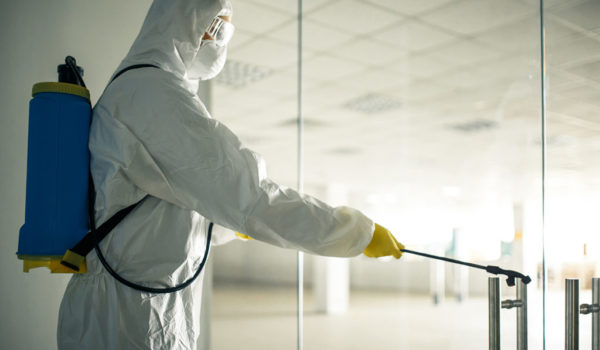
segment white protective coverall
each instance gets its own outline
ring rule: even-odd
[[[91,164],[97,195],[95,206],[97,226],[121,209],[149,196],[116,227],[100,244],[107,261],[123,277],[135,283],[157,288],[176,286],[190,278],[203,258],[209,221],[226,228],[248,234],[257,240],[281,247],[296,249],[319,255],[349,257],[361,254],[372,238],[374,223],[358,211],[348,207],[333,208],[314,198],[276,184],[267,177],[265,163],[259,155],[244,147],[228,128],[212,118],[196,94],[198,81],[188,79],[203,34],[216,15],[232,14],[229,0],[154,0],[139,34],[118,70],[136,64],[154,64],[161,68],[142,68],[128,71],[110,84],[94,107],[90,138]],[[105,271],[93,250],[87,257],[88,273],[73,275],[67,287],[60,308],[57,339],[59,349],[195,349],[199,334],[202,276],[188,288],[171,294],[155,294],[140,292],[121,284]],[[216,231],[212,242],[221,238]]]

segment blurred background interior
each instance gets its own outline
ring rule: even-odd
[[[391,230],[407,248],[522,271],[534,278],[529,287],[529,347],[556,349],[564,345],[564,278],[580,278],[582,302],[589,302],[591,277],[599,277],[600,229],[597,213],[600,201],[600,0],[560,0],[428,0],[303,0],[301,19],[298,0],[236,0],[232,21],[236,27],[224,71],[211,83],[201,87],[214,117],[230,127],[248,147],[265,156],[270,177],[283,185],[298,188],[329,203],[356,207]],[[18,349],[25,340],[32,348],[55,347],[56,314],[67,279],[39,271],[23,274],[14,252],[24,212],[26,157],[27,103],[33,82],[55,79],[55,66],[69,53],[86,69],[86,78],[95,102],[138,31],[150,1],[24,1],[1,4],[2,55],[6,88],[0,99],[6,113],[0,121],[2,201],[2,308],[14,322],[1,322],[0,342]],[[304,255],[303,343],[305,349],[487,349],[487,273],[406,255],[400,261],[369,258],[337,259]],[[254,242],[237,241],[214,248],[205,282],[204,333],[199,349],[292,349],[297,347],[297,253]],[[505,348],[515,348],[515,319],[513,310],[502,310],[502,343]],[[581,348],[590,348],[590,317],[581,317]],[[514,297],[514,289],[503,284],[502,297]],[[299,114],[302,118],[302,139],[299,143]]]

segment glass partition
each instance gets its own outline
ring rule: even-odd
[[[528,0],[478,1],[337,0],[287,1],[249,0],[235,3],[236,33],[229,49],[229,62],[213,86],[213,116],[231,128],[248,147],[264,156],[271,179],[295,189],[298,183],[297,154],[304,153],[302,174],[305,192],[334,205],[348,205],[360,209],[378,223],[390,229],[407,248],[485,265],[495,265],[524,272],[534,280],[528,285],[529,347],[559,349],[564,343],[564,278],[575,277],[582,280],[582,302],[588,302],[590,277],[598,275],[598,242],[594,212],[600,193],[598,156],[600,127],[595,117],[599,111],[600,9],[597,1],[546,1]],[[487,273],[405,254],[401,260],[365,258],[341,259],[305,256],[304,349],[399,348],[438,349],[486,349],[488,333]],[[297,348],[296,252],[252,242],[237,241],[214,248],[214,286],[212,296],[211,348]],[[502,347],[516,348],[515,310],[501,310]],[[589,318],[581,317],[581,346],[589,347]],[[298,105],[302,108],[304,139],[298,149]],[[542,27],[545,31],[546,81],[542,81]],[[515,290],[502,281],[502,299],[515,299]],[[302,42],[299,38],[298,6],[302,7]],[[546,152],[546,171],[541,157]]]
[[[522,1],[442,1],[340,0],[303,11],[303,64],[305,135],[305,191],[333,204],[354,206],[391,231],[407,248],[487,265],[496,265],[525,272],[534,279],[529,286],[529,344],[533,349],[542,347],[542,240],[540,23],[539,2]],[[359,257],[352,259],[307,258],[307,285],[311,286],[305,305],[305,345],[307,349],[375,348],[380,349],[483,349],[488,347],[487,273],[405,254],[400,261]],[[502,310],[502,343],[504,348],[516,348],[515,310]],[[514,298],[514,288],[508,288],[502,279],[502,299]]]
[[[236,31],[228,50],[228,62],[213,84],[213,116],[234,131],[245,145],[265,158],[269,176],[278,183],[291,187],[296,187],[297,171],[297,140],[296,135],[297,97],[297,6],[295,1],[281,2],[259,1],[239,1],[234,3],[234,14],[232,18]],[[247,348],[252,349],[293,349],[296,345],[296,251],[275,248],[259,242],[237,240],[213,249],[213,279],[211,335],[211,349]],[[281,31],[277,37],[269,35],[275,31]]]
[[[552,1],[544,5],[546,24],[547,82],[547,123],[546,232],[546,257],[548,273],[547,336],[549,342],[561,345],[564,338],[564,298],[566,277],[580,279],[580,303],[591,303],[591,278],[600,276],[600,241],[597,209],[600,205],[600,1]],[[580,315],[580,345],[582,349],[591,349],[591,316]]]

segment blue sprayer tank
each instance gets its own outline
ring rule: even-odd
[[[91,111],[89,91],[84,87],[66,82],[48,82],[33,85],[32,97],[29,106],[29,121],[26,190],[25,224],[20,228],[17,256],[24,261],[23,268],[25,272],[34,267],[47,267],[53,272],[73,272],[61,265],[60,261],[63,255],[89,232],[88,211],[89,154],[88,145]]]

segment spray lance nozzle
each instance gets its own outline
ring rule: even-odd
[[[523,275],[523,274],[513,270],[506,270],[496,266],[489,265],[484,268],[488,273],[497,274],[495,275],[502,274],[507,276],[507,282],[508,286],[515,286],[515,278],[520,278],[525,285],[531,282],[531,278],[528,276]]]
[[[484,270],[489,273],[496,274],[496,275],[501,274],[508,276],[506,280],[508,286],[515,286],[515,278],[520,278],[523,283],[527,284],[531,282],[531,278],[522,274],[522,273],[512,270],[506,270],[499,267],[490,265],[486,266],[481,265],[449,258],[445,257],[437,256],[429,254],[406,249],[401,249],[402,252],[426,257],[434,259],[467,266]]]

